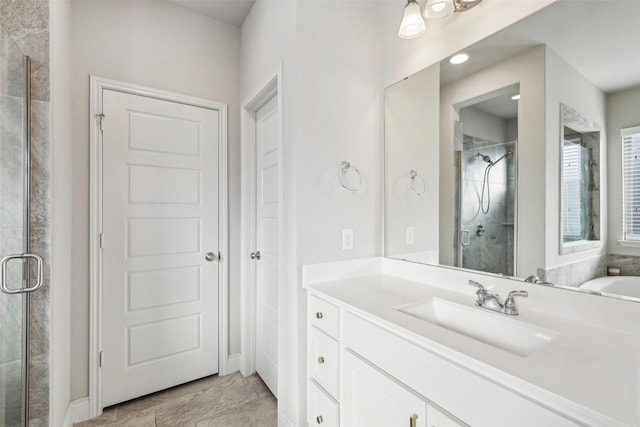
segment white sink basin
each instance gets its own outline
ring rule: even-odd
[[[520,356],[525,357],[535,353],[545,348],[558,336],[559,332],[540,327],[500,313],[487,311],[474,307],[469,307],[438,298],[433,298],[429,300],[397,307],[395,309],[469,337]]]

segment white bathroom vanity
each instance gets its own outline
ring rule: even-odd
[[[389,259],[376,258],[363,260],[305,266],[303,286],[308,290],[308,426],[376,427],[401,426],[445,427],[452,426],[612,426],[639,425],[640,319],[634,303],[570,292],[562,292],[542,286]],[[517,299],[520,315],[510,316],[474,307],[476,289],[466,284],[469,279],[480,281],[488,289],[505,297],[512,290],[528,290],[529,297]]]

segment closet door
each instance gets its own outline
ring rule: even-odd
[[[219,197],[218,192],[219,112],[215,110],[105,89],[103,96],[103,227],[102,231],[103,287],[103,405],[107,406],[216,373],[218,369],[218,299]]]

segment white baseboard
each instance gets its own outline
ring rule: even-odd
[[[226,367],[226,371],[221,373],[223,375],[227,375],[236,372],[240,370],[240,366],[241,354],[239,353],[235,353],[237,354],[233,354],[228,357]]]
[[[90,418],[90,413],[89,398],[88,397],[72,401],[71,401],[68,407],[63,423],[63,427],[72,427],[74,423],[75,423],[87,420]]]

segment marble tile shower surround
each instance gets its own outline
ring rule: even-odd
[[[605,276],[608,259],[607,255],[603,255],[548,269],[537,268],[537,274],[542,280],[565,286],[569,286],[578,287],[586,281],[599,277]]]
[[[622,276],[640,276],[640,256],[611,254],[593,257],[588,259],[565,265],[548,269],[537,269],[537,275],[544,280],[559,285],[578,287],[585,282],[600,277],[607,276],[607,266],[620,267]]]
[[[31,305],[30,394],[30,426],[48,426],[49,402],[49,325],[50,303],[49,291],[51,234],[50,207],[51,181],[49,115],[50,111],[49,98],[50,91],[49,68],[50,57],[49,46],[49,2],[41,0],[0,0],[0,27],[32,61],[31,83],[32,87],[32,135],[31,242],[32,251],[40,254],[45,261],[43,288],[31,296]],[[0,205],[0,243],[2,251],[21,252],[21,248],[13,247],[22,234],[21,215],[22,200],[0,187],[2,197]],[[4,146],[6,142],[12,155],[21,151],[20,145],[14,145],[9,141],[14,137],[1,141],[3,152],[0,161],[0,180],[10,176],[14,182],[20,171],[15,169],[21,162],[10,161]],[[21,104],[15,97],[21,90],[17,83],[4,85],[0,84],[0,102],[8,106],[11,115],[21,113]],[[3,116],[0,120],[0,131],[5,135],[21,135],[21,126],[16,128],[14,118]],[[7,360],[10,355],[0,355],[9,364],[0,366],[0,375],[15,371]],[[15,58],[10,58],[5,49],[0,46],[0,60],[18,64]],[[10,208],[6,208],[7,200],[11,200]],[[15,314],[17,308],[7,309]],[[13,204],[19,205],[19,210],[14,209]]]
[[[640,256],[627,255],[609,254],[607,258],[607,266],[612,266],[621,268],[621,274],[625,276],[640,276]]]
[[[590,234],[590,240],[600,240],[600,162],[600,132],[584,133],[582,139],[582,144],[590,150],[591,154],[591,163],[589,168],[590,176],[589,186],[590,200],[590,207],[589,216],[592,227]]]
[[[481,195],[484,176],[487,163],[475,156],[480,152],[491,157],[494,161],[509,151],[515,152],[515,141],[502,144],[464,135],[462,158],[462,195],[461,199],[462,230],[469,230],[469,245],[462,248],[462,267],[476,270],[513,275],[514,226],[515,184],[515,162],[509,158],[504,159],[493,167],[489,176],[491,195],[490,209],[485,215],[481,209]],[[481,237],[476,234],[478,225],[482,225],[486,231]],[[485,195],[485,207],[487,202]]]

